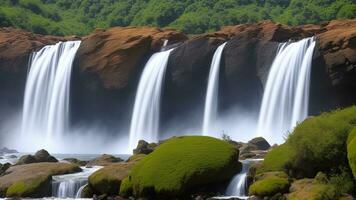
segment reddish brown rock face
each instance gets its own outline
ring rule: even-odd
[[[121,89],[127,86],[128,83],[133,76],[133,72],[137,72],[138,66],[149,54],[155,51],[159,51],[165,40],[168,40],[170,44],[183,41],[187,38],[185,35],[177,31],[171,30],[164,30],[155,28],[143,27],[137,28],[131,27],[127,28],[118,27],[105,30],[98,30],[87,37],[83,39],[82,43],[77,53],[78,65],[81,71],[97,74],[100,78],[105,88],[110,89]]]
[[[173,116],[182,116],[187,119],[193,120],[182,113],[203,109],[205,94],[211,59],[216,48],[224,42],[229,41],[223,52],[221,63],[220,98],[221,109],[229,110],[233,104],[239,103],[244,108],[258,108],[263,94],[263,89],[270,67],[275,55],[278,43],[290,40],[297,40],[315,35],[318,42],[313,60],[310,107],[312,114],[325,110],[355,104],[356,100],[355,86],[356,80],[356,20],[340,20],[320,25],[308,25],[293,27],[274,23],[270,21],[265,21],[258,23],[224,27],[218,32],[199,35],[190,38],[178,31],[170,29],[161,29],[149,27],[117,27],[106,30],[97,30],[83,38],[74,63],[72,78],[71,110],[74,115],[72,119],[84,118],[101,119],[107,123],[118,124],[120,117],[125,125],[129,124],[135,94],[140,75],[145,64],[152,54],[160,50],[165,40],[169,40],[169,45],[179,43],[172,52],[168,63],[162,107],[163,118],[168,119]],[[48,44],[53,44],[61,40],[72,40],[76,38],[67,38],[37,35],[21,30],[3,27],[0,31],[0,88],[4,95],[0,100],[0,104],[21,104],[25,84],[27,64],[30,53]],[[197,123],[202,118],[199,114]]]

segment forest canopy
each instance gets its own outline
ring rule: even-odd
[[[141,26],[143,25],[174,28],[179,29],[188,34],[195,34],[217,30],[222,26],[256,22],[267,19],[277,22],[290,25],[312,24],[316,24],[335,19],[356,18],[356,0],[0,0],[0,27],[12,26],[28,30],[36,33],[58,35],[82,35],[87,34],[95,28],[106,28],[114,26]]]

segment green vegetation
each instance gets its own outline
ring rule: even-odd
[[[330,20],[340,18],[356,18],[356,4],[354,0],[318,0],[314,1],[306,0],[196,0],[182,0],[178,1],[172,0],[123,0],[119,1],[107,0],[0,0],[0,26],[14,26],[32,31],[36,33],[60,35],[69,35],[74,34],[81,35],[86,34],[96,28],[106,28],[114,26],[129,26],[146,25],[162,27],[170,27],[177,28],[187,33],[194,34],[216,30],[225,25],[232,25],[242,23],[248,23],[268,19],[285,24],[296,25],[310,23],[319,23]]]
[[[187,136],[181,137],[173,138],[165,142],[156,148],[155,151],[145,157],[135,165],[130,174],[123,182],[121,186],[120,194],[127,196],[132,192],[135,196],[142,196],[149,197],[154,196],[158,197],[163,196],[173,196],[188,195],[190,190],[213,184],[227,181],[241,169],[241,163],[238,162],[238,150],[232,145],[227,142],[215,138],[200,136]]]
[[[288,192],[290,184],[288,178],[288,177],[285,173],[277,172],[278,173],[272,172],[274,173],[266,173],[259,176],[263,176],[260,178],[249,187],[249,194],[252,195],[256,195],[261,197],[268,196],[272,196],[279,193],[282,194]]]
[[[120,189],[120,185],[123,179],[127,177],[135,162],[132,162],[128,163],[119,163],[110,165],[103,168],[99,170],[92,174],[89,178],[89,186],[98,194],[116,195],[118,194]]]
[[[333,200],[338,199],[337,191],[333,185],[316,181],[317,180],[309,179],[302,179],[294,182],[291,187],[291,192],[288,196],[288,200]]]
[[[81,168],[76,165],[64,163],[34,163],[30,164],[13,166],[8,169],[7,173],[0,177],[0,197],[37,197],[50,196],[50,182],[53,175],[67,174],[71,173],[80,172]]]
[[[349,164],[352,170],[355,181],[356,179],[356,126],[351,132],[349,135],[348,140],[348,145],[347,149],[348,155]]]
[[[36,196],[35,194],[40,194],[42,189],[47,187],[45,186],[50,183],[50,177],[46,176],[40,176],[35,179],[34,179],[23,181],[16,182],[10,186],[7,190],[6,195],[8,197],[27,197],[35,195]]]
[[[314,177],[319,170],[328,174],[331,173],[339,172],[341,168],[349,168],[347,157],[346,144],[347,138],[350,131],[355,124],[356,120],[356,106],[354,106],[349,108],[341,110],[336,110],[329,113],[324,113],[319,116],[310,118],[301,123],[288,138],[286,143],[272,150],[266,157],[261,168],[256,171],[260,173],[267,171],[284,170],[294,177]]]

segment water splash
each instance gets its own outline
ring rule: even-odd
[[[88,183],[88,177],[93,173],[103,167],[96,166],[95,167],[89,168],[82,167],[82,172],[70,174],[53,176],[52,179],[52,195],[53,197],[66,198],[80,198],[81,194],[81,192],[86,184]]]
[[[217,135],[213,135],[211,134],[213,125],[213,123],[216,119],[217,114],[218,96],[219,79],[220,65],[221,56],[224,48],[226,44],[226,42],[225,42],[217,48],[214,54],[211,65],[208,82],[206,97],[205,104],[204,114],[203,129],[203,135],[208,135],[218,137]]]
[[[250,161],[246,160],[240,162],[242,162],[242,168],[241,172],[234,176],[232,180],[229,184],[226,190],[225,195],[228,196],[240,197],[242,198],[247,197],[247,174],[249,170],[250,166]]]
[[[257,132],[259,136],[264,136],[268,141],[280,143],[283,142],[283,138],[287,132],[293,129],[297,123],[305,119],[308,115],[309,88],[310,78],[310,72],[313,53],[315,46],[315,42],[314,38],[307,38],[297,42],[281,44],[275,59],[272,65],[269,73],[261,106]]]
[[[139,140],[143,139],[150,142],[154,142],[158,140],[159,123],[160,111],[160,107],[162,88],[169,56],[173,49],[153,54],[146,64],[140,79],[137,91],[136,96],[130,130],[130,150],[134,149],[137,144]]]
[[[32,54],[25,89],[22,125],[22,135],[26,138],[30,137],[36,134],[42,137],[46,136],[48,138],[59,135],[66,131],[68,125],[69,109],[70,81],[73,61],[76,53],[80,45],[81,41],[69,41],[67,42],[60,42],[54,45],[50,45],[46,46],[39,51]]]

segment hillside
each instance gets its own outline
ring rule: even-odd
[[[13,26],[31,31],[36,33],[58,35],[84,35],[96,28],[106,28],[114,26],[134,26],[149,25],[161,27],[169,27],[179,29],[188,34],[194,34],[217,30],[220,26],[254,22],[267,19],[277,22],[290,25],[296,25],[312,23],[316,24],[334,19],[345,18],[356,18],[356,0],[350,0],[239,0],[182,0],[178,1],[172,0],[121,0],[117,1],[113,0],[0,0],[0,26]]]

